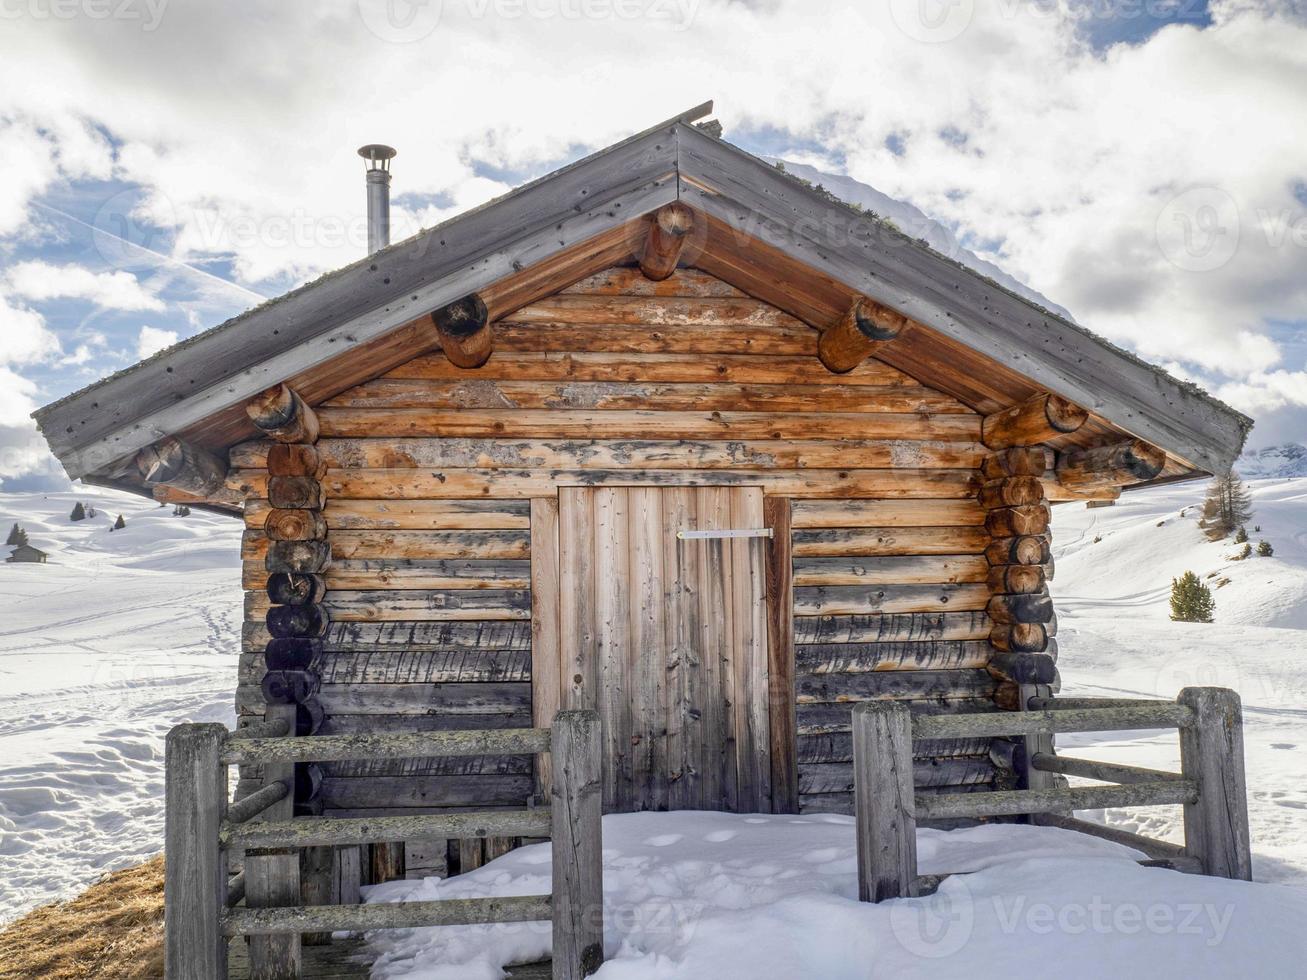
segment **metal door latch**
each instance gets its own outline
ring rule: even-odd
[[[699,530],[681,530],[677,532],[677,539],[684,540],[727,539],[754,538],[773,538],[773,528],[759,528],[757,529]]]

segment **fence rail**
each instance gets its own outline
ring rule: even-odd
[[[167,980],[227,980],[227,944],[233,936],[249,936],[251,977],[298,977],[300,936],[306,934],[494,922],[553,920],[553,978],[579,980],[598,969],[603,959],[601,836],[601,732],[596,712],[560,711],[550,729],[344,735],[295,738],[292,732],[294,706],[270,706],[265,721],[234,732],[215,724],[181,725],[168,734],[166,770],[165,969]],[[301,905],[298,849],[421,839],[477,839],[492,836],[552,838],[553,886],[551,895],[356,905]],[[293,816],[293,765],[304,762],[527,754],[550,753],[553,775],[550,806],[530,809],[337,819]],[[265,786],[238,802],[228,805],[228,766],[263,763]],[[228,852],[248,848],[245,872],[228,879]],[[244,899],[249,908],[231,908]]]
[[[1237,693],[1222,688],[1188,688],[1173,702],[1113,699],[1029,697],[1022,712],[913,717],[905,704],[894,702],[864,702],[853,711],[853,745],[860,898],[871,902],[919,894],[915,829],[919,818],[928,820],[1029,815],[1037,823],[1073,829],[1137,848],[1154,861],[1165,861],[1180,869],[1250,881],[1251,863],[1243,758],[1241,705]],[[1031,778],[1029,788],[1008,791],[916,795],[913,784],[913,739],[1025,736],[1028,772],[1084,777],[1111,785],[1069,787]],[[1176,773],[1055,755],[1051,735],[1067,732],[1102,732],[1169,728],[1179,731],[1182,772]],[[1184,805],[1185,843],[1183,847],[1088,823],[1069,815],[1075,809],[1164,805]]]

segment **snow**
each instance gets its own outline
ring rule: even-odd
[[[1171,697],[1191,683],[1230,686],[1242,692],[1256,884],[1233,883],[1140,868],[1122,848],[1048,828],[996,826],[946,834],[921,832],[922,872],[955,872],[936,897],[872,906],[855,902],[852,822],[846,818],[672,813],[605,818],[605,879],[610,907],[604,980],[659,978],[941,976],[1011,975],[1122,976],[1300,975],[1307,921],[1307,678],[1300,666],[1307,655],[1307,479],[1251,480],[1259,533],[1275,546],[1275,557],[1232,561],[1233,543],[1207,541],[1196,525],[1202,483],[1128,493],[1111,509],[1060,504],[1054,511],[1060,658],[1065,694]],[[188,517],[110,492],[84,489],[63,494],[0,494],[0,532],[17,520],[51,560],[44,566],[0,564],[0,921],[42,902],[69,896],[102,873],[158,852],[162,838],[162,742],[167,729],[182,720],[232,721],[231,698],[240,633],[239,522],[195,511]],[[505,962],[546,955],[550,933],[543,924],[375,933],[383,978],[500,977]],[[456,880],[394,883],[371,890],[371,900],[541,893],[548,890],[548,848],[522,848]],[[1174,770],[1179,762],[1174,734],[1060,735],[1061,752]],[[1190,568],[1215,588],[1215,624],[1171,624],[1167,607],[1170,578]],[[1178,807],[1083,814],[1178,841]],[[78,498],[96,505],[99,517],[76,525],[66,519]],[[110,533],[108,523],[121,511],[128,527]]]
[[[1259,533],[1248,527],[1251,541],[1270,540],[1276,556],[1229,560],[1240,549],[1230,541],[1209,542],[1197,525],[1204,486],[1200,483],[1123,494],[1116,507],[1091,509],[1080,503],[1055,506],[1053,535],[1056,572],[1052,587],[1059,619],[1059,666],[1065,695],[1173,698],[1185,685],[1224,686],[1240,692],[1244,706],[1245,755],[1255,875],[1259,880],[1307,883],[1307,648],[1307,478],[1249,481]],[[1180,762],[1175,733],[1115,733],[1058,736],[1059,751],[1084,757],[1175,770]],[[1216,608],[1213,624],[1172,623],[1169,619],[1169,581],[1188,569],[1212,587]],[[1116,825],[1177,842],[1182,839],[1179,807],[1088,814]]]
[[[858,902],[853,820],[842,816],[764,816],[678,812],[612,815],[603,819],[606,960],[597,980],[753,980],[764,977],[864,980],[869,977],[1044,977],[1055,963],[1058,977],[1295,975],[1306,947],[1298,937],[1307,921],[1307,890],[1203,878],[1138,866],[1135,852],[1094,838],[1050,828],[995,825],[951,832],[919,831],[919,860],[922,874],[952,872],[936,896],[872,905]],[[550,950],[548,922],[376,932],[368,937],[379,957],[373,977],[412,980],[499,980],[504,965],[544,958]],[[545,894],[551,889],[549,844],[519,849],[468,874],[445,881],[397,882],[368,889],[369,902]]]
[[[196,511],[182,518],[143,499],[84,487],[67,493],[0,494],[0,532],[19,522],[34,546],[50,554],[47,565],[0,564],[0,921],[7,921],[32,906],[73,895],[104,872],[134,864],[161,850],[163,820],[163,739],[170,727],[185,720],[234,722],[232,695],[242,619],[238,521]],[[74,524],[68,518],[78,499],[94,506],[98,516]],[[118,514],[125,515],[126,528],[109,531]]]

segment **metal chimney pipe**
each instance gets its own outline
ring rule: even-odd
[[[390,160],[398,153],[394,148],[380,144],[370,144],[359,148],[358,153],[366,162],[368,250],[370,254],[388,246],[390,242],[390,203],[389,199],[390,175]]]

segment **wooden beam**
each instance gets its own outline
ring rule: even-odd
[[[246,412],[252,422],[266,436],[282,443],[314,443],[317,439],[319,430],[317,416],[298,393],[285,384],[277,384],[259,393],[246,403]]]
[[[478,294],[472,293],[435,311],[431,316],[442,351],[451,363],[461,368],[478,368],[487,361],[493,352],[494,340],[486,304]]]
[[[1149,481],[1157,477],[1165,467],[1166,455],[1163,451],[1141,440],[1131,440],[1118,443],[1058,454],[1056,469],[1058,482],[1068,490],[1079,493]]]
[[[982,442],[990,449],[1005,449],[1013,447],[1034,446],[1059,436],[1077,431],[1088,420],[1088,412],[1064,398],[1051,394],[1039,394],[1018,405],[985,417],[982,424]]]
[[[661,207],[652,217],[639,259],[640,270],[650,280],[661,281],[670,277],[675,271],[684,246],[695,223],[694,212],[686,205],[676,202]]]
[[[135,458],[136,468],[145,482],[153,486],[167,486],[205,499],[220,496],[237,497],[225,489],[225,479],[228,469],[227,463],[212,453],[170,436],[140,451]]]
[[[827,369],[835,373],[845,373],[854,369],[881,346],[898,338],[909,322],[904,316],[864,296],[857,298],[843,317],[823,332],[819,342],[819,357]]]

